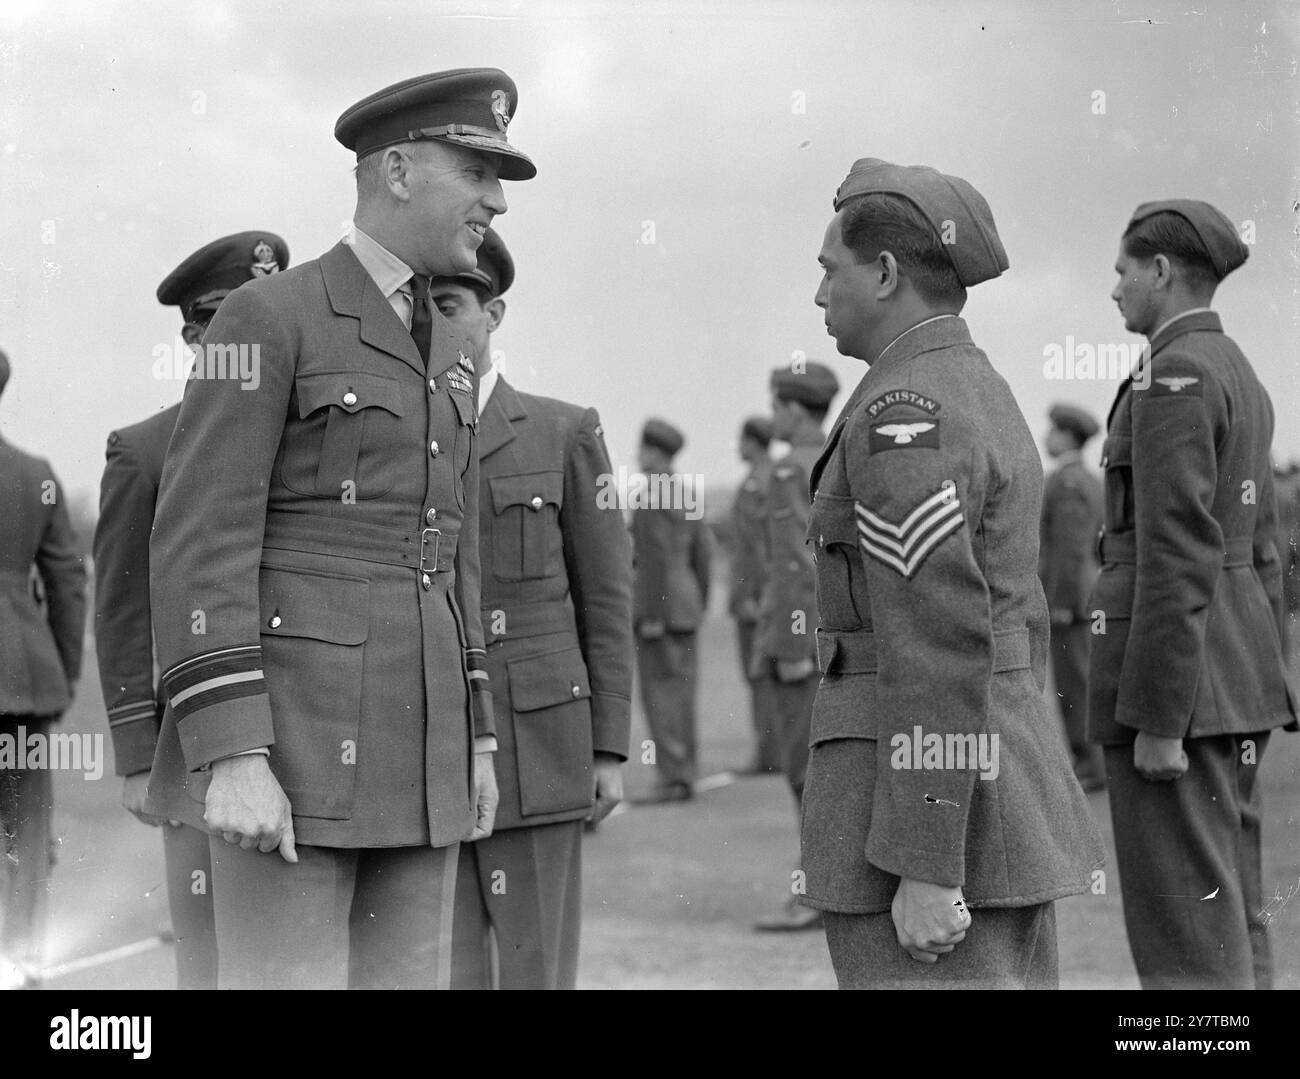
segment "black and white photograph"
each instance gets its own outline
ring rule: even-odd
[[[0,14],[0,984],[54,1016],[33,1044],[146,1058],[167,1013],[141,1021],[140,989],[1061,990],[1107,1004],[1084,1025],[1110,1056],[1251,1054],[1253,1000],[1226,991],[1300,988],[1300,7],[1292,0],[468,0],[4,0]]]

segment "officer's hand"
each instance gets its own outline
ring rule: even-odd
[[[665,634],[666,630],[665,623],[659,621],[643,620],[638,627],[638,634],[642,639],[649,640],[661,639]]]
[[[246,850],[256,848],[265,854],[275,850],[289,863],[297,863],[290,802],[270,769],[267,758],[261,755],[242,755],[215,761],[211,768],[211,779],[206,798],[204,820],[210,830]]]
[[[1135,770],[1146,779],[1153,781],[1169,781],[1179,779],[1188,769],[1188,759],[1184,751],[1181,738],[1167,738],[1139,732],[1134,743],[1133,760]]]
[[[929,964],[936,963],[939,955],[952,951],[956,944],[962,941],[971,923],[971,916],[965,906],[960,887],[950,887],[904,878],[900,882],[892,904],[892,916],[900,945],[916,960]]]
[[[123,782],[122,805],[140,821],[151,826],[159,826],[164,823],[164,819],[147,812],[145,808],[150,772],[146,770],[126,777]]]
[[[593,765],[594,791],[594,808],[589,818],[594,822],[602,821],[623,799],[622,761],[615,755],[599,752],[595,754]]]
[[[466,841],[472,841],[487,837],[492,833],[499,801],[499,793],[495,773],[493,752],[475,753],[473,763],[475,792],[476,822]]]
[[[803,681],[812,675],[816,669],[816,665],[810,657],[799,660],[777,660],[776,665],[777,678],[780,682],[788,684]]]

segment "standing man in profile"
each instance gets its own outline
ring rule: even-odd
[[[1046,595],[1051,624],[1050,641],[1051,669],[1075,773],[1085,793],[1105,788],[1104,767],[1100,750],[1088,742],[1086,735],[1088,654],[1091,629],[1089,597],[1097,575],[1096,539],[1102,525],[1102,491],[1100,482],[1082,461],[1082,449],[1099,429],[1096,419],[1083,408],[1059,402],[1049,409],[1050,426],[1045,440],[1048,454],[1058,465],[1045,479],[1041,523],[1038,573]]]
[[[480,360],[479,404],[481,612],[497,723],[496,773],[501,794],[493,834],[460,847],[453,935],[452,988],[574,989],[580,935],[583,820],[605,817],[622,798],[622,762],[627,758],[632,670],[630,541],[618,509],[597,504],[602,478],[612,474],[596,410],[516,391],[492,360],[491,337],[506,313],[503,297],[515,278],[514,262],[497,232],[488,228],[473,272],[433,280],[431,300],[453,329],[469,340]]]
[[[85,568],[69,518],[65,492],[46,461],[23,452],[0,439],[0,602],[0,736],[12,748],[33,738],[49,750],[50,729],[70,704],[81,666],[85,605]],[[0,989],[37,984],[42,969],[48,887],[52,863],[53,786],[50,767],[19,767],[16,760],[0,760],[0,826],[3,836],[0,906]],[[0,351],[0,396],[12,373],[7,356]],[[38,599],[36,579],[45,597],[43,606]]]
[[[654,417],[646,421],[642,434],[639,464],[647,483],[647,498],[633,508],[631,528],[635,574],[633,613],[641,694],[658,772],[653,792],[635,801],[640,804],[682,801],[693,797],[697,742],[696,687],[698,670],[697,631],[707,606],[712,543],[704,520],[685,506],[670,503],[677,494],[698,499],[703,494],[688,487],[688,478],[676,475],[673,460],[684,444],[684,436],[668,422]]]
[[[1009,264],[986,201],[968,182],[924,166],[899,166],[870,158],[857,161],[838,190],[819,259],[824,275],[815,299],[840,352],[867,362],[869,369],[841,412],[810,478],[814,499],[809,536],[817,546],[819,688],[814,706],[802,833],[808,904],[824,910],[829,951],[841,987],[1056,987],[1058,980],[1054,899],[1086,891],[1102,846],[1044,700],[1048,615],[1036,571],[1042,471],[1034,440],[1005,380],[975,345],[960,315],[969,287],[1002,274]]]
[[[748,687],[752,722],[755,734],[755,753],[741,774],[760,774],[778,771],[781,766],[781,756],[774,727],[773,686],[767,673],[753,675],[753,649],[766,579],[767,548],[766,527],[766,502],[772,467],[769,448],[772,437],[772,424],[767,418],[755,416],[747,419],[742,426],[739,439],[739,455],[750,469],[735,495],[731,522],[732,548],[730,561],[732,581],[728,607],[735,622],[742,674]]]
[[[775,722],[782,766],[794,798],[797,827],[806,775],[811,714],[818,683],[815,630],[818,625],[815,560],[807,542],[811,504],[808,479],[826,441],[822,425],[839,385],[833,370],[822,364],[807,361],[798,368],[776,368],[770,378],[774,436],[790,446],[790,450],[773,468],[767,499],[765,526],[769,559],[754,661],[754,673],[770,680],[773,686]],[[820,927],[822,920],[817,910],[799,903],[792,894],[777,913],[758,920],[756,928],[767,931],[792,931]]]
[[[123,806],[144,823],[161,827],[179,989],[216,989],[217,955],[212,908],[211,864],[206,833],[187,824],[171,824],[144,809],[163,708],[161,687],[156,685],[149,589],[149,541],[166,452],[180,409],[179,402],[145,420],[109,434],[100,495],[100,511],[94,538],[96,578],[94,627],[99,674],[113,744],[116,774],[123,777]],[[265,230],[225,236],[194,252],[164,279],[155,293],[160,304],[179,307],[183,318],[182,339],[187,346],[200,350],[202,336],[224,298],[243,283],[287,268],[290,257],[284,239]],[[194,373],[202,378],[207,365],[200,355]]]
[[[496,747],[479,607],[477,422],[472,349],[429,304],[428,278],[473,271],[486,228],[506,207],[500,180],[532,178],[535,166],[505,139],[517,100],[513,81],[496,69],[464,69],[413,78],[373,94],[342,114],[334,134],[357,157],[357,207],[352,235],[320,258],[250,283],[226,298],[203,342],[249,352],[257,382],[195,380],[185,395],[164,470],[150,553],[154,625],[167,704],[146,809],[209,830],[222,987],[446,987],[450,976],[450,925],[459,842],[490,834],[497,798],[491,755]]]
[[[1105,630],[1092,641],[1088,735],[1103,746],[1129,942],[1143,988],[1271,988],[1272,972],[1261,878],[1259,763],[1274,728],[1297,729],[1295,702],[1287,685],[1282,649],[1284,619],[1271,456],[1274,415],[1269,395],[1210,305],[1219,282],[1246,261],[1249,253],[1229,218],[1206,202],[1177,199],[1139,205],[1124,231],[1115,270],[1120,278],[1112,294],[1128,330],[1146,335],[1150,345],[1111,408],[1104,454],[1106,518],[1101,550],[1102,568],[1090,605],[1105,617]]]

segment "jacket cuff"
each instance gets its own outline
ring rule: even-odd
[[[593,751],[614,754],[624,761],[628,757],[630,730],[630,699],[618,695],[598,692],[592,695],[591,701],[593,732]]]
[[[157,717],[157,703],[152,699],[116,706],[108,712],[110,735],[113,747],[115,774],[124,777],[151,770],[153,762],[159,728]]]
[[[495,736],[496,732],[492,696],[489,677],[486,667],[486,650],[479,648],[467,648],[464,652],[468,679],[470,688],[470,702],[473,724],[473,732],[475,739]]]
[[[187,659],[164,673],[162,683],[176,720],[187,768],[192,771],[202,769],[218,759],[273,744],[275,740],[268,695],[261,667],[261,645],[246,645],[217,650]]]

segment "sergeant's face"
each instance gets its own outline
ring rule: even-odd
[[[1159,275],[1155,259],[1141,260],[1128,255],[1122,245],[1114,268],[1119,278],[1110,296],[1116,303],[1128,331],[1147,335],[1156,327],[1158,318],[1158,293],[1156,288]]]
[[[469,286],[458,282],[434,280],[431,289],[432,302],[457,333],[468,339],[474,348],[476,365],[480,374],[486,372],[490,358],[490,335],[499,323],[504,304],[501,300],[493,300],[486,304],[481,304],[477,293]]]
[[[823,309],[827,331],[836,341],[837,350],[842,354],[871,360],[869,338],[879,319],[873,286],[876,267],[874,263],[862,265],[857,262],[852,251],[843,244],[841,233],[841,214],[837,214],[827,229],[818,261],[823,269],[823,276],[815,298],[816,305]]]
[[[506,212],[507,206],[499,179],[499,159],[493,155],[442,142],[424,141],[414,144],[408,186],[410,211],[408,218],[417,234],[411,238],[423,264],[412,269],[433,276],[449,276],[474,270],[477,264],[477,252],[486,230],[495,216]]]

